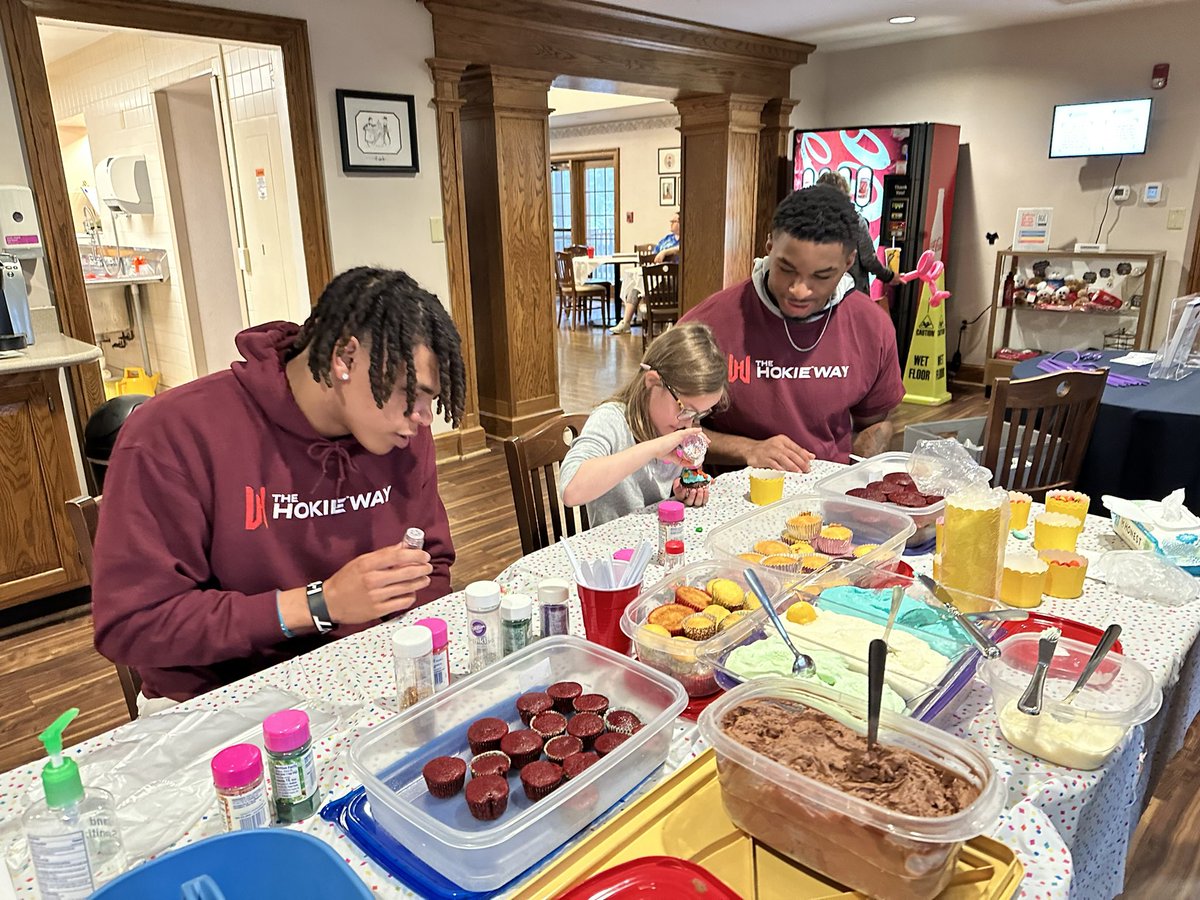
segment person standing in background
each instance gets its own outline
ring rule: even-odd
[[[641,297],[642,275],[640,266],[634,268],[622,284],[622,298],[624,309],[622,321],[609,331],[613,334],[624,334],[629,332],[634,312]],[[654,247],[654,263],[678,261],[681,247],[680,236],[680,220],[679,213],[675,212],[670,221],[670,231]]]
[[[890,284],[897,274],[879,261],[866,217],[858,214],[859,229],[856,241],[857,257],[849,270],[856,290],[869,296],[869,275],[873,275],[884,284]],[[817,184],[832,186],[849,199],[851,195],[850,185],[842,175],[836,172],[830,171],[822,174],[817,180]]]

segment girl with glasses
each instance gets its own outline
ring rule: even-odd
[[[587,505],[589,522],[595,526],[672,497],[690,506],[703,506],[708,500],[708,486],[690,488],[681,485],[682,460],[674,451],[686,437],[698,433],[701,419],[725,404],[726,361],[707,326],[697,324],[671,327],[650,344],[639,370],[619,394],[599,406],[590,416],[561,465],[560,489],[565,506]]]

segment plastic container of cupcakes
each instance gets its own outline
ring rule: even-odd
[[[889,480],[908,474],[909,452],[883,452],[818,480],[813,489],[818,494],[858,499],[875,507],[903,513],[911,517],[916,529],[906,538],[907,547],[920,547],[933,541],[936,519],[943,514],[945,505],[944,498],[919,493],[907,484]],[[849,491],[872,492],[871,497],[848,495]]]
[[[678,680],[692,698],[712,695],[720,689],[711,664],[700,659],[702,650],[720,635],[732,634],[758,603],[752,597],[748,604],[745,595],[749,588],[744,576],[745,565],[711,560],[684,565],[644,591],[626,607],[621,619],[621,628],[634,645],[638,659]],[[762,577],[763,587],[774,597],[783,587],[777,577],[765,572]],[[759,611],[758,619],[766,615]]]
[[[913,519],[904,512],[854,498],[808,494],[791,497],[742,515],[712,530],[705,545],[712,555],[742,570],[748,562],[760,572],[771,572],[780,577],[815,571],[836,557],[855,558],[870,564],[885,565],[888,560],[898,558],[915,529]]]
[[[924,588],[910,577],[850,561],[836,561],[776,596],[775,605],[797,647],[815,660],[817,672],[814,679],[840,692],[866,697],[867,649],[872,638],[881,637],[889,615],[893,587],[901,588],[904,594],[890,640],[896,652],[889,655],[883,708],[930,723],[950,707],[972,679],[982,656],[956,621],[930,600]],[[744,682],[790,674],[792,658],[772,625],[761,615],[736,630],[719,633],[699,649],[699,660],[712,668],[717,687],[728,690]],[[994,600],[971,596],[972,606],[981,610],[1001,608]],[[1000,626],[983,619],[977,622],[986,633],[999,634]]]
[[[717,699],[700,715],[699,731],[715,750],[723,805],[732,823],[774,850],[833,881],[873,897],[932,898],[945,888],[953,875],[959,848],[991,827],[1006,798],[1004,783],[983,751],[933,727],[887,711],[881,713],[877,749],[866,751],[866,703],[819,685],[778,677],[745,684]],[[899,782],[895,791],[880,791],[866,767],[879,773],[876,779],[912,783],[911,791]]]
[[[541,640],[367,731],[350,745],[351,769],[363,784],[377,823],[423,862],[470,892],[494,891],[548,855],[651,775],[666,760],[675,720],[687,705],[687,694],[676,679],[611,650],[573,636],[554,636]],[[631,711],[643,726],[589,767],[565,781],[539,800],[529,800],[515,766],[507,776],[507,809],[494,820],[479,820],[468,806],[462,788],[444,799],[432,795],[422,771],[428,762],[444,755],[471,762],[467,731],[482,719],[501,719],[513,732],[528,729],[515,707],[518,697],[563,681],[579,683],[585,693],[603,694],[611,708]],[[472,776],[467,774],[464,782],[469,790]]]

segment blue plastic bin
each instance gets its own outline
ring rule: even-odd
[[[265,829],[238,832],[216,836],[176,850],[127,872],[95,893],[92,900],[174,900],[183,896],[187,900],[256,900],[285,896],[290,900],[318,900],[372,898],[372,892],[331,847],[311,835],[284,829]]]

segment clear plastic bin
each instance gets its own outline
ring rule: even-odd
[[[885,711],[880,717],[879,742],[906,749],[966,779],[981,793],[960,812],[940,817],[922,817],[897,812],[846,794],[767,757],[726,735],[723,722],[728,712],[754,699],[780,699],[823,711],[864,735],[866,728],[866,704],[821,686],[783,678],[770,678],[742,685],[714,701],[702,714],[698,723],[702,734],[716,751],[724,810],[739,828],[786,856],[832,880],[870,895],[899,899],[935,897],[951,879],[960,846],[990,828],[1003,806],[1006,788],[986,756],[974,746],[922,723]]]
[[[1147,669],[1133,659],[1111,651],[1070,705],[1060,702],[1077,681],[1095,645],[1061,637],[1045,681],[1041,714],[1030,717],[1018,711],[1015,705],[1028,686],[1037,663],[1039,632],[1013,634],[1000,643],[1001,656],[980,665],[981,677],[992,691],[993,703],[1003,736],[1015,747],[1054,764],[1080,769],[1097,769],[1122,742],[1130,728],[1151,719],[1161,707],[1162,693]]]
[[[878,545],[876,550],[861,558],[862,562],[878,561],[886,557],[900,555],[915,528],[912,518],[896,509],[854,498],[807,494],[791,497],[742,515],[710,531],[705,547],[716,557],[744,567],[745,563],[737,555],[751,551],[754,544],[762,540],[779,539],[789,518],[807,511],[818,512],[825,523],[840,523],[853,531],[853,546]],[[768,568],[755,565],[758,572],[773,572]]]
[[[874,509],[882,509],[908,515],[914,524],[914,531],[907,536],[906,547],[918,547],[933,541],[936,519],[944,513],[945,500],[923,507],[911,508],[845,496],[847,491],[863,487],[872,482],[882,480],[884,475],[899,472],[907,473],[910,453],[897,451],[884,453],[868,458],[845,469],[825,477],[816,482],[814,489],[818,494],[834,497],[865,504]]]
[[[952,705],[963,688],[970,684],[982,655],[959,625],[929,600],[927,592],[914,578],[839,559],[776,597],[775,607],[786,620],[787,609],[805,599],[817,608],[863,619],[884,629],[890,610],[891,588],[898,585],[906,592],[892,634],[907,634],[925,641],[931,649],[947,658],[945,669],[920,678],[902,672],[891,666],[887,684],[904,698],[908,715],[929,723]],[[729,656],[735,650],[777,635],[775,628],[762,615],[747,626],[719,634],[700,646],[699,660],[714,670],[717,687],[729,689],[745,680],[729,666]],[[864,634],[861,644],[853,646],[792,635],[800,650],[830,651],[844,658],[850,671],[864,676],[867,671],[868,635]],[[972,605],[981,610],[1001,608],[994,600],[972,596]],[[859,588],[871,591],[870,595],[840,591],[822,595],[826,588]],[[983,621],[977,622],[985,632],[997,633],[1000,626]],[[837,593],[849,594],[839,599]]]
[[[623,655],[573,636],[554,636],[537,642],[368,731],[350,746],[351,766],[370,798],[372,812],[379,824],[420,859],[469,891],[494,891],[528,868],[530,862],[548,855],[640,783],[663,763],[668,753],[674,722],[687,704],[687,695],[676,680]],[[578,681],[588,691],[606,694],[612,707],[631,709],[645,726],[613,752],[536,804],[526,799],[516,772],[511,775],[508,811],[498,820],[484,823],[471,817],[462,794],[443,801],[430,796],[420,771],[428,760],[444,754],[470,759],[465,730],[478,718],[493,716],[506,720],[512,729],[523,728],[514,704],[518,696],[561,680]]]
[[[689,564],[673,572],[643,592],[627,606],[621,618],[621,630],[631,639],[639,660],[679,680],[690,697],[704,697],[719,691],[711,664],[701,661],[700,654],[705,647],[732,633],[749,634],[750,625],[742,623],[703,642],[686,642],[646,632],[642,628],[651,612],[659,606],[674,602],[675,588],[685,585],[703,588],[711,579],[722,578],[733,580],[745,591],[749,587],[743,573],[747,565],[739,561],[738,565],[711,560]],[[775,597],[783,587],[777,577],[764,573],[762,577],[763,585],[770,596]],[[758,618],[763,619],[766,614],[760,612]]]

